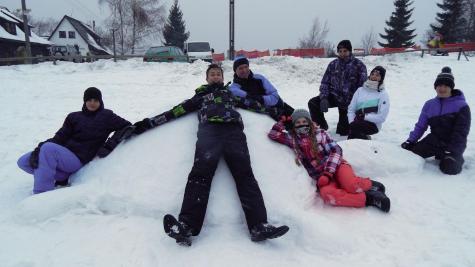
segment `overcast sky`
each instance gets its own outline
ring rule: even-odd
[[[321,21],[328,21],[330,31],[327,39],[334,43],[344,39],[350,39],[355,47],[359,46],[362,36],[372,28],[378,33],[382,33],[386,21],[394,10],[393,0],[264,0],[235,0],[235,49],[261,49],[292,48],[298,46],[298,40],[307,34],[315,17],[319,17]],[[190,40],[203,41],[208,41],[219,53],[228,48],[229,30],[229,0],[178,0],[183,13],[187,28],[191,33]],[[27,7],[31,9],[34,17],[52,17],[59,20],[62,16],[66,14],[85,22],[90,22],[94,19],[99,26],[109,13],[107,5],[100,6],[97,0],[26,0]],[[439,10],[435,3],[443,0],[414,0],[414,7],[412,28],[416,28],[418,35],[414,41],[421,42],[424,33],[435,20],[435,15]],[[11,10],[21,7],[21,0],[0,0],[0,6],[5,6]],[[164,1],[166,8],[166,16],[173,1],[169,0]]]

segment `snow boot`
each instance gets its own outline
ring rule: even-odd
[[[59,188],[68,187],[70,186],[69,179],[65,179],[67,180],[58,181],[57,179],[55,182],[55,188]]]
[[[271,225],[267,223],[261,223],[252,227],[250,231],[251,236],[251,240],[255,242],[263,241],[267,239],[272,239],[277,238],[283,235],[288,232],[289,228],[289,227],[285,225],[277,227]]]
[[[368,190],[383,192],[381,193],[385,193],[385,187],[382,183],[372,180],[371,179],[372,184],[371,188]]]
[[[183,246],[191,246],[192,242],[191,243],[191,238],[192,234],[191,229],[187,224],[183,222],[179,222],[173,215],[168,214],[164,216],[163,220],[163,224],[165,232],[167,235],[176,240],[176,243]]]
[[[379,191],[369,190],[365,192],[366,198],[366,206],[372,206],[376,207],[384,212],[389,212],[390,208],[390,199],[383,193]]]

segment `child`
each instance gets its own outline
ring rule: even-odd
[[[34,175],[34,182],[33,193],[36,194],[52,190],[58,185],[68,185],[69,176],[93,159],[96,154],[106,140],[110,133],[121,129],[131,124],[130,122],[113,113],[112,111],[104,108],[101,91],[93,86],[85,90],[83,99],[84,103],[81,111],[70,113],[66,118],[63,125],[52,138],[40,143],[32,152],[28,152],[19,159],[17,163],[20,168],[26,172]]]
[[[389,112],[389,98],[384,85],[384,81],[386,70],[381,66],[376,66],[371,72],[368,80],[364,82],[363,86],[358,89],[353,96],[350,104],[348,107],[348,119],[350,122],[350,129],[348,139],[371,139],[369,135],[378,133]]]
[[[303,164],[311,178],[316,180],[317,187],[324,202],[336,206],[357,207],[374,206],[385,212],[389,212],[390,208],[390,200],[385,194],[385,186],[378,182],[373,181],[368,178],[362,178],[355,175],[350,164],[342,159],[342,148],[323,130],[318,128],[312,123],[310,113],[303,109],[296,109],[290,118],[284,118],[273,126],[268,135],[272,140],[286,145],[293,149],[296,155],[296,161],[297,165]],[[285,123],[292,124],[290,132],[285,131]]]
[[[242,98],[234,97],[229,90],[223,83],[223,70],[217,64],[211,64],[206,71],[206,77],[207,85],[203,85],[195,90],[195,95],[172,109],[152,118],[147,118],[134,124],[135,128],[135,134],[140,134],[147,130],[165,123],[194,111],[198,111],[199,126],[198,130],[194,164],[188,178],[180,214],[177,221],[172,215],[165,215],[164,220],[165,232],[177,242],[182,245],[191,245],[191,236],[197,236],[200,232],[204,221],[212,180],[220,158],[223,156],[233,176],[246,218],[252,241],[261,241],[282,236],[290,229],[286,226],[275,227],[267,223],[267,214],[262,195],[251,168],[249,154],[241,116],[234,107],[248,107]]]
[[[435,158],[440,160],[439,167],[443,173],[453,175],[460,173],[464,162],[463,153],[467,144],[467,137],[470,129],[471,119],[471,115],[469,107],[461,90],[455,89],[454,77],[449,67],[444,67],[441,72],[437,77],[434,84],[437,96],[427,101],[424,105],[421,113],[413,131],[411,132],[407,141],[401,144],[402,148],[409,150],[418,155],[424,158],[435,156]],[[430,125],[430,133],[420,141],[419,140],[427,129]]]

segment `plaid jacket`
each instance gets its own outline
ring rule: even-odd
[[[342,149],[324,130],[318,129],[315,137],[317,142],[318,150],[318,155],[314,155],[311,148],[312,145],[310,136],[298,136],[294,139],[285,129],[283,122],[277,122],[272,128],[268,135],[270,139],[288,146],[296,151],[299,159],[306,169],[308,173],[313,179],[317,179],[325,172],[333,174],[335,173],[337,168],[342,162]]]

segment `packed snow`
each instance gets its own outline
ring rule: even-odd
[[[450,176],[441,173],[434,158],[425,160],[399,147],[414,126],[424,102],[435,96],[433,85],[436,76],[444,65],[450,66],[454,74],[456,87],[462,89],[473,112],[475,108],[475,59],[457,61],[456,54],[445,57],[421,56],[416,52],[407,54],[361,58],[369,70],[378,64],[387,68],[386,87],[390,96],[391,108],[388,118],[381,131],[371,141],[355,140],[347,141],[335,134],[338,112],[332,108],[327,115],[331,134],[343,148],[344,156],[353,166],[357,174],[383,182],[391,199],[391,211],[387,214],[371,207],[359,209],[327,206],[315,193],[315,187],[304,168],[295,165],[293,151],[268,139],[267,134],[274,122],[267,116],[241,110],[253,168],[264,197],[270,223],[289,225],[290,231],[281,238],[254,244],[250,238],[232,177],[224,161],[220,162],[213,184],[203,230],[190,247],[180,247],[163,232],[162,219],[166,213],[179,214],[187,177],[193,162],[198,121],[194,113],[145,133],[124,143],[106,158],[94,160],[72,176],[72,186],[32,196],[32,176],[21,171],[16,164],[18,158],[35,147],[37,143],[53,136],[60,127],[67,114],[81,108],[83,91],[91,85],[102,89],[105,106],[132,122],[161,113],[193,95],[194,88],[205,82],[206,63],[143,63],[140,59],[116,62],[106,60],[81,64],[66,62],[0,67],[1,92],[0,145],[0,265],[16,267],[59,266],[291,266],[449,266],[464,267],[475,266],[475,199],[472,192],[475,187],[475,130],[470,132],[463,171],[460,175]],[[306,108],[308,100],[318,94],[319,83],[330,59],[303,59],[288,57],[267,57],[251,61],[251,69],[266,76],[278,89],[284,100],[295,108]],[[226,82],[232,80],[232,63],[226,60],[223,64]]]

